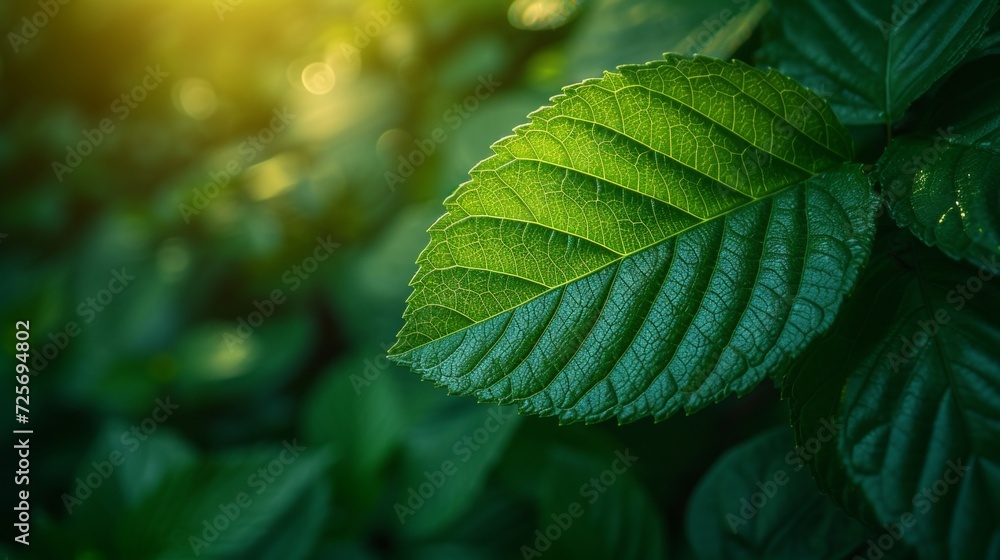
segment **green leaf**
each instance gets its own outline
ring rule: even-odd
[[[309,443],[330,445],[334,452],[351,460],[338,462],[338,469],[342,466],[351,476],[378,477],[380,470],[399,441],[406,422],[401,406],[402,399],[392,375],[382,375],[383,370],[392,366],[372,345],[370,355],[358,354],[340,361],[331,366],[306,400],[303,419]]]
[[[330,462],[327,450],[308,448],[295,457],[280,444],[266,451],[245,452],[209,462],[203,462],[171,472],[144,501],[130,511],[120,527],[118,538],[121,557],[140,558],[231,558],[241,554],[260,550],[264,542],[276,540],[281,536],[273,532],[284,525],[280,521],[306,506],[303,497],[309,493],[326,492],[317,488],[321,483],[320,477]],[[215,534],[205,527],[216,524]],[[323,513],[313,508],[315,516]]]
[[[878,175],[883,185],[904,184],[888,189],[894,195],[890,208],[891,214],[900,226],[908,228],[927,244],[937,247],[953,258],[963,258],[973,262],[1000,253],[1000,153],[984,148],[945,143],[933,136],[922,135],[897,139],[886,151],[879,163]],[[915,167],[914,161],[926,157],[933,158],[933,162],[922,169]]]
[[[837,362],[816,363],[811,375],[825,377],[841,369],[850,373],[845,386],[826,385],[827,398],[841,400],[839,415],[843,420],[838,453],[850,484],[857,485],[874,510],[881,524],[910,522],[902,537],[926,558],[995,558],[1000,548],[1000,420],[1000,362],[997,358],[1000,336],[995,320],[1000,312],[1000,285],[992,277],[1000,271],[1000,263],[993,262],[994,269],[979,269],[950,260],[940,252],[926,247],[907,233],[897,230],[880,250],[892,256],[876,260],[861,280],[856,296],[861,305],[848,305],[842,319],[847,327],[838,331],[837,340],[822,342],[838,346]],[[961,467],[970,468],[960,476]]]
[[[256,560],[299,560],[313,557],[311,554],[326,524],[331,500],[330,484],[318,480],[312,489],[301,494],[297,500],[263,537],[246,557]]]
[[[570,81],[581,80],[613,68],[623,60],[652,60],[667,52],[691,55],[696,53],[726,59],[748,38],[769,8],[767,0],[673,0],[666,2],[659,0],[606,0],[592,3],[582,15],[566,45],[565,77]]]
[[[121,422],[111,422],[99,431],[85,456],[79,459],[72,483],[67,484],[59,502],[67,508],[60,511],[67,515],[64,525],[54,530],[55,534],[74,535],[69,541],[52,543],[57,547],[72,543],[80,550],[91,547],[109,552],[120,533],[129,511],[144,501],[172,472],[189,468],[197,462],[197,456],[191,445],[162,424],[151,434],[138,433],[145,439],[140,440],[129,430],[133,427]],[[99,486],[94,487],[95,473],[103,475]],[[64,557],[66,553],[48,555],[54,557]],[[84,483],[89,477],[91,481],[89,485]]]
[[[341,526],[357,529],[368,522],[367,513],[371,510],[384,489],[387,463],[400,444],[408,419],[402,408],[403,399],[398,384],[398,366],[389,363],[375,345],[369,345],[363,353],[352,355],[333,364],[313,388],[305,400],[302,417],[306,444],[328,445],[339,459],[331,470],[331,481],[343,484],[337,491],[337,502],[353,513]]]
[[[393,506],[393,520],[403,524],[402,531],[407,537],[419,540],[444,529],[464,515],[482,492],[493,469],[504,453],[521,420],[513,409],[476,406],[472,403],[453,401],[450,406],[437,411],[411,429],[404,447],[403,478],[396,502]],[[423,499],[411,497],[419,491],[424,493]],[[426,491],[433,483],[433,493],[427,498]]]
[[[698,559],[825,559],[838,560],[846,557],[866,540],[869,530],[839,510],[817,490],[806,470],[795,461],[794,445],[788,428],[781,427],[764,433],[726,453],[699,482],[689,503],[686,516],[688,539]]]
[[[119,480],[125,505],[133,507],[139,504],[145,497],[156,489],[162,480],[175,470],[187,467],[196,461],[196,455],[190,444],[167,428],[161,427],[143,443],[131,438],[132,448],[126,447],[124,451],[125,461],[119,468],[120,475]],[[121,444],[125,430],[116,432],[116,443]],[[116,448],[109,444],[108,449]],[[142,444],[138,447],[134,447],[138,443]]]
[[[541,496],[537,526],[527,535],[519,549],[523,558],[537,558],[535,551],[545,557],[572,559],[579,558],[614,558],[624,560],[661,560],[667,557],[664,524],[647,490],[632,471],[643,459],[627,449],[606,448],[601,454],[562,446],[550,449],[544,464],[548,466],[542,474]]]
[[[877,175],[890,203],[890,212],[899,225],[909,229],[927,244],[937,247],[954,258],[976,262],[1000,253],[1000,98],[997,94],[1000,80],[995,77],[962,90],[956,95],[946,95],[931,118],[925,132],[896,139],[879,160]]]
[[[988,25],[988,30],[973,49],[971,49],[965,60],[966,63],[971,60],[975,60],[982,57],[1000,54],[1000,23],[1000,19],[995,13]]]
[[[867,315],[856,313],[867,309],[866,303],[861,303],[856,295],[845,303],[845,308],[839,316],[833,333],[811,347],[786,377],[782,395],[787,401],[798,454],[798,461],[808,467],[820,491],[828,496],[839,507],[867,524],[877,524],[871,506],[858,486],[850,482],[836,442],[828,440],[828,433],[838,437],[842,429],[841,402],[842,391],[850,372],[840,366],[840,357],[851,352],[855,345],[854,334],[864,325],[857,322],[865,320]]]
[[[514,496],[510,488],[505,486],[500,480],[500,470],[504,467],[502,462],[496,466],[494,478],[463,515],[447,528],[445,541],[464,544],[482,551],[489,551],[491,558],[502,558],[502,551],[516,551],[522,543],[524,535],[528,534],[536,527],[535,506],[532,500]],[[535,468],[530,474],[528,482],[533,484],[533,490],[538,491],[538,457],[536,449],[535,458]],[[504,454],[505,459],[510,452],[509,447]]]
[[[960,2],[857,0],[837,5],[823,0],[775,0],[773,24],[778,33],[756,55],[762,64],[774,67],[827,98],[842,121],[850,125],[898,122],[912,102],[961,61],[964,55],[975,46],[985,31],[987,22],[996,9],[996,0],[972,0]]]
[[[493,146],[495,154],[472,170],[473,177],[444,202],[448,212],[431,227],[431,243],[420,256],[407,311],[392,357],[455,393],[476,395],[481,400],[519,404],[520,411],[557,416],[563,421],[633,420],[650,414],[661,420],[683,407],[691,412],[734,393],[744,394],[768,374],[778,374],[817,335],[828,328],[869,253],[875,198],[859,168],[839,165],[851,156],[850,138],[824,102],[782,75],[709,58],[669,56],[667,60],[634,66],[568,88],[549,106],[531,114],[532,121]]]

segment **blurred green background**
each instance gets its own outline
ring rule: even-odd
[[[0,26],[7,38],[0,50],[0,175],[0,298],[3,366],[14,370],[14,321],[30,321],[32,360],[30,418],[31,440],[31,545],[27,550],[6,537],[0,553],[16,558],[336,558],[521,558],[536,536],[625,450],[639,458],[544,555],[548,558],[689,557],[684,514],[693,486],[724,450],[772,426],[787,425],[785,413],[770,385],[692,416],[628,425],[565,426],[449,395],[383,358],[399,327],[416,258],[445,198],[499,139],[567,84],[674,50],[733,56],[767,8],[752,0],[315,0],[44,0],[0,3]],[[13,381],[6,382],[3,395],[13,402]]]

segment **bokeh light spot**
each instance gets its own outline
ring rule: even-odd
[[[514,0],[508,11],[509,22],[516,28],[528,30],[542,30],[558,28],[566,23],[575,14],[583,0]]]
[[[302,82],[304,86],[309,92],[317,95],[321,95],[327,93],[332,90],[336,82],[335,74],[332,68],[327,64],[323,62],[315,62],[306,66],[302,72]]]
[[[217,97],[214,89],[210,83],[204,80],[195,78],[186,78],[178,82],[175,86],[173,92],[174,103],[178,110],[197,120],[203,120],[214,114],[218,105]]]
[[[217,346],[217,350],[211,355],[208,361],[213,367],[206,370],[215,379],[225,379],[237,377],[244,375],[249,370],[243,366],[251,351],[251,340],[244,340],[242,344],[236,344],[229,347],[225,344],[221,344]]]
[[[265,200],[276,196],[286,191],[299,181],[300,167],[298,160],[291,154],[281,154],[251,167],[247,170],[245,186],[251,197],[256,200]]]

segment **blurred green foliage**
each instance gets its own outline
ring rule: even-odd
[[[767,5],[746,0],[449,1],[445,0],[272,2],[95,0],[62,4],[26,42],[0,48],[0,169],[4,179],[0,218],[0,301],[4,364],[13,364],[14,321],[31,321],[32,358],[31,552],[5,538],[1,551],[13,557],[97,559],[212,558],[517,558],[580,494],[579,489],[626,450],[640,459],[544,554],[547,558],[688,556],[683,513],[693,485],[723,449],[786,420],[772,387],[694,417],[630,425],[558,426],[551,419],[503,417],[510,412],[450,397],[385,360],[384,353],[399,327],[413,261],[443,200],[501,137],[566,84],[679,48],[727,57],[744,41]],[[28,37],[38,3],[0,3],[0,29]],[[399,185],[386,181],[438,128],[447,136]],[[426,487],[449,460],[455,472],[401,523],[398,506]],[[213,540],[207,527],[235,503],[239,510]],[[481,78],[502,84],[469,110]],[[149,66],[169,74],[153,89],[142,84]],[[157,398],[180,407],[162,421],[156,416]],[[326,239],[340,245],[325,261],[315,255]],[[115,271],[135,277],[117,294]],[[288,444],[306,447],[286,465]],[[276,127],[274,111],[295,115]]]

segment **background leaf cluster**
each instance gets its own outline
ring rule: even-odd
[[[0,234],[0,302],[8,343],[1,354],[13,365],[13,322],[30,319],[36,353],[75,320],[82,329],[32,380],[32,546],[28,555],[5,539],[0,552],[13,558],[189,558],[188,536],[236,494],[292,440],[308,448],[202,556],[226,558],[516,558],[569,502],[625,448],[639,459],[544,556],[569,559],[596,553],[634,558],[847,557],[880,533],[843,515],[805,474],[810,471],[843,508],[876,524],[897,515],[923,476],[901,476],[884,501],[871,500],[882,471],[965,454],[981,465],[935,514],[931,527],[891,550],[902,557],[919,548],[944,553],[947,526],[954,542],[984,554],[995,551],[995,511],[995,370],[957,369],[945,384],[926,357],[993,365],[992,284],[891,383],[865,383],[879,373],[870,357],[894,342],[885,325],[907,333],[928,308],[926,297],[947,301],[951,285],[974,275],[977,258],[997,251],[996,181],[964,182],[972,171],[995,175],[996,88],[983,78],[996,63],[996,34],[968,39],[986,28],[991,2],[929,15],[929,22],[956,18],[965,23],[927,40],[943,47],[891,61],[899,98],[833,93],[868,79],[830,74],[827,63],[877,71],[820,39],[843,35],[804,27],[821,3],[739,0],[411,1],[352,59],[342,49],[385,3],[353,0],[237,4],[220,19],[211,2],[70,2],[17,53],[5,45],[0,58]],[[870,164],[884,194],[889,177],[905,179],[880,229],[903,225],[910,231],[883,237],[833,333],[785,386],[796,427],[788,430],[788,408],[770,382],[688,417],[677,415],[664,422],[558,426],[551,418],[513,417],[465,462],[454,447],[486,424],[498,408],[452,397],[385,359],[425,234],[444,200],[501,138],[562,87],[623,64],[656,60],[664,51],[708,54],[772,66],[824,97],[851,133],[858,163]],[[171,75],[61,182],[50,167],[104,118],[118,119],[110,105],[157,63]],[[179,211],[264,126],[281,106],[297,116],[188,224]],[[814,435],[820,419],[846,416],[850,405],[867,411],[805,469],[786,462],[794,431],[800,445]],[[790,486],[734,535],[726,517],[778,470],[788,471]],[[402,525],[393,508],[447,459],[459,463],[458,473]],[[276,287],[289,297],[235,352],[222,338]],[[449,137],[402,185],[389,189],[384,176],[439,126]],[[69,515],[62,499],[116,449],[127,461]],[[77,309],[124,266],[135,281],[89,322]],[[149,416],[159,397],[181,407],[133,452],[121,436]],[[938,196],[908,196],[916,183],[952,188],[969,211],[935,224]],[[489,75],[503,85],[455,128],[444,115]],[[341,246],[293,291],[283,275],[314,252],[319,236]],[[938,127],[951,127],[944,152],[919,177],[895,170],[935,143]],[[321,95],[308,90],[302,71],[315,61],[329,65],[337,80]],[[0,4],[0,29],[18,31],[36,4]],[[898,406],[919,389],[926,404],[968,394],[966,409]],[[875,463],[871,447],[907,435],[895,463]],[[893,46],[927,35],[919,12],[894,35]],[[861,301],[869,290],[884,294],[872,324]],[[970,421],[985,427],[958,439],[948,435]],[[897,141],[880,162],[888,122]],[[830,7],[831,22],[860,15]],[[868,27],[856,45],[875,44]]]

